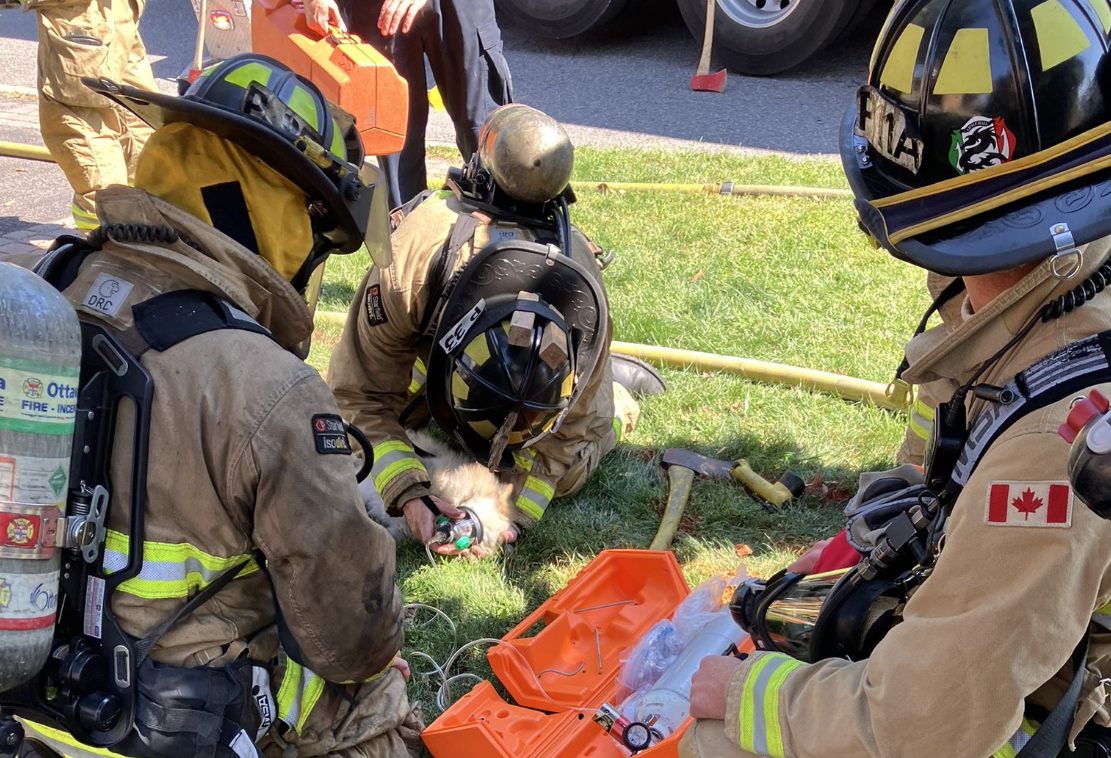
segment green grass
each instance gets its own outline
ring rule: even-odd
[[[405,546],[399,552],[399,581],[407,600],[431,604],[448,612],[458,624],[460,643],[478,637],[500,637],[566,582],[604,548],[646,547],[655,532],[668,492],[657,454],[667,447],[683,447],[724,459],[747,457],[755,469],[773,480],[790,467],[810,481],[820,476],[830,497],[812,486],[802,500],[772,514],[740,489],[722,482],[697,481],[674,548],[689,583],[736,568],[736,544],[751,545],[750,569],[766,575],[782,566],[814,539],[830,535],[841,523],[840,511],[859,471],[891,465],[906,424],[903,415],[797,389],[759,385],[729,376],[667,370],[670,392],[644,402],[639,427],[604,463],[579,496],[553,504],[541,525],[525,535],[513,556],[474,564],[459,562],[430,566],[420,548]],[[888,382],[901,356],[901,347],[927,304],[923,274],[873,249],[857,230],[850,201],[667,194],[583,194],[571,212],[577,226],[618,257],[605,274],[618,339],[767,360]],[[595,150],[579,149],[574,180],[697,183],[721,181],[836,187],[846,186],[836,162],[678,153]],[[351,256],[330,262],[320,309],[344,312],[368,262]],[[436,621],[412,630],[406,652],[421,649],[443,662],[451,644],[446,625]],[[339,328],[319,328],[310,363],[323,370]],[[489,676],[482,653],[477,650],[456,668]],[[429,689],[417,682],[412,693],[424,700],[429,721],[436,716]]]

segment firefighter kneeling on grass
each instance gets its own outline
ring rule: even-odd
[[[34,751],[80,757],[106,754],[74,739],[74,734],[134,758],[326,755],[383,758],[419,754],[420,715],[407,701],[402,644],[402,603],[395,581],[394,546],[386,531],[367,517],[355,481],[356,467],[334,399],[320,376],[300,359],[312,332],[313,277],[330,254],[353,252],[387,226],[386,208],[364,158],[352,117],[328,103],[313,85],[270,58],[244,54],[209,69],[182,99],[86,79],[86,83],[156,128],[138,161],[135,188],[112,187],[97,194],[99,230],[48,255],[36,271],[63,291],[84,321],[105,327],[150,375],[154,389],[149,405],[126,403],[116,427],[103,573],[108,578],[128,565],[132,540],[141,539],[142,568],[106,601],[114,620],[132,641],[131,652],[108,650],[109,666],[132,657],[137,690],[125,671],[100,682],[121,700],[136,699],[134,728],[120,741],[108,741],[102,730],[112,721],[61,708],[40,718],[16,703]],[[150,419],[144,534],[130,533],[131,425],[136,414]],[[74,628],[64,606],[58,627]],[[34,692],[50,704],[51,689]],[[100,639],[84,639],[94,652]]]
[[[483,524],[481,540],[465,551],[450,543],[436,547],[439,552],[485,555],[540,521],[552,499],[578,493],[601,460],[634,425],[640,409],[630,393],[654,394],[665,389],[659,374],[642,363],[610,355],[612,324],[602,279],[603,251],[569,223],[573,147],[561,126],[549,116],[523,105],[506,105],[494,112],[480,130],[478,150],[464,169],[453,169],[444,190],[424,193],[394,212],[393,263],[372,267],[355,296],[329,369],[329,382],[347,419],[363,430],[374,447],[373,488],[363,482],[370,511],[383,508],[399,527],[402,515],[414,537],[426,544],[433,535],[435,512],[457,519],[463,515],[456,503],[432,495],[430,474],[406,431],[433,422],[478,463],[496,473],[504,486],[477,518]]]
[[[862,558],[834,585],[813,625],[783,612],[808,591],[812,611],[816,588],[831,576],[785,574],[736,597],[735,609],[763,648],[746,658],[706,658],[693,682],[691,708],[697,722],[682,742],[681,755],[711,758],[757,755],[795,758],[937,756],[1032,758],[1109,755],[1107,677],[1111,676],[1111,526],[1077,499],[1070,483],[1069,444],[1057,435],[1075,398],[1110,385],[1111,221],[1107,208],[1108,175],[1101,158],[1111,143],[1108,37],[1111,13],[1103,0],[1063,0],[997,3],[990,0],[914,0],[896,5],[875,50],[869,81],[842,127],[841,154],[864,229],[898,259],[961,281],[942,296],[942,323],[915,336],[907,345],[906,381],[949,387],[948,400],[935,409],[924,474],[910,466],[861,479],[862,489],[850,504],[847,536]]]

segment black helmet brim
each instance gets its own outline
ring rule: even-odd
[[[854,132],[856,109],[850,106],[842,123],[839,146],[844,170],[854,197],[862,228],[894,257],[946,276],[969,276],[1003,271],[1048,258],[1062,251],[1062,240],[1069,239],[1054,232],[1064,224],[1073,244],[1080,245],[1111,235],[1111,214],[1107,211],[1111,188],[1111,168],[1100,168],[1111,155],[1111,128],[1106,124],[1069,141],[1078,144],[1087,135],[1091,141],[1063,156],[1068,143],[1021,160],[1038,169],[1042,160],[1044,171],[1059,180],[1053,186],[1040,190],[1037,180],[1026,181],[1029,192],[1019,191],[1017,197],[994,208],[959,221],[893,242],[890,237],[887,218],[877,205],[896,202],[900,196],[884,194],[868,177],[869,167],[862,162]],[[983,199],[978,195],[1007,172],[1015,172],[1022,161],[986,170],[915,192],[924,219],[930,206],[959,200],[961,191],[973,202]],[[1049,161],[1064,162],[1059,172]]]

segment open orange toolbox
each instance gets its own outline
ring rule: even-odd
[[[641,550],[611,550],[602,552],[568,584],[504,637],[525,659],[498,645],[488,650],[490,666],[518,705],[509,705],[488,682],[481,683],[455,703],[423,732],[424,743],[435,758],[626,758],[631,752],[590,718],[593,711],[607,701],[615,706],[617,680],[622,658],[658,620],[670,617],[689,591],[673,553]],[[677,747],[688,724],[665,740],[638,754],[646,758],[678,758]],[[533,672],[538,674],[552,702],[539,691]],[[544,627],[533,636],[524,636],[542,621]],[[541,672],[579,672],[569,676]]]

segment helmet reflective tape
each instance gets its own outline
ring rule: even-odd
[[[303,87],[295,86],[291,93],[288,105],[293,111],[299,115],[314,129],[321,133],[321,125],[315,102],[312,97]]]
[[[231,71],[223,77],[225,81],[238,85],[247,90],[252,83],[258,83],[265,86],[270,82],[271,69],[259,63],[253,62],[247,62]],[[213,66],[205,71],[205,77],[215,71],[217,67]]]
[[[491,355],[485,332],[481,332],[464,348],[464,355],[471,360],[476,367],[482,366],[490,359]]]

